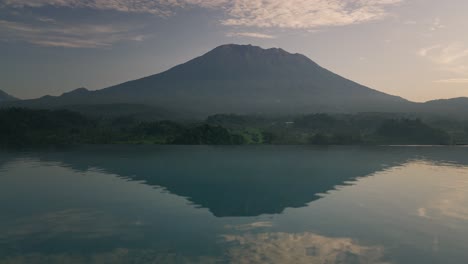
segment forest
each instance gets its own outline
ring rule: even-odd
[[[327,114],[323,113],[293,116],[274,116],[219,114],[210,116],[203,120],[141,120],[132,116],[124,116],[108,118],[98,118],[67,110],[41,110],[21,108],[2,108],[0,112],[0,148],[21,147],[66,146],[89,144],[167,144],[190,145],[250,145],[255,144],[308,145],[465,145],[468,141],[468,121],[410,117],[398,115],[373,113],[341,114]]]

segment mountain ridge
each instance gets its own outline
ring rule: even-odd
[[[176,66],[164,72],[98,90],[96,94],[105,94],[109,98],[116,94],[120,93],[131,96],[132,91],[138,91],[142,93],[164,95],[167,102],[158,102],[178,105],[178,101],[185,101],[182,106],[203,101],[203,96],[210,99],[197,107],[204,112],[277,113],[291,113],[325,111],[350,111],[352,107],[361,110],[389,110],[384,107],[390,102],[409,102],[403,98],[391,95],[366,87],[335,74],[323,68],[305,56],[297,53],[293,54],[278,48],[264,49],[256,46],[228,44],[220,46],[208,52],[185,63]],[[359,97],[372,97],[373,107],[359,107],[359,102],[370,101]],[[346,106],[349,100],[354,100],[354,107]],[[346,99],[340,95],[348,89],[353,91],[347,91]],[[175,90],[180,97],[169,96]],[[203,105],[211,105],[210,109],[204,109]],[[334,100],[327,103],[322,102],[324,96],[327,101]],[[226,101],[222,96],[226,96],[231,99]],[[191,97],[193,100],[183,100]],[[238,105],[231,103],[235,101]]]
[[[65,107],[69,105],[104,104],[138,104],[153,105],[168,109],[175,109],[205,115],[220,113],[258,114],[298,114],[318,112],[431,112],[431,107],[452,113],[458,111],[449,103],[431,101],[424,103],[417,103],[367,87],[325,69],[309,58],[301,54],[288,52],[280,48],[263,49],[259,46],[227,44],[219,46],[204,54],[160,73],[129,81],[94,91],[81,88],[65,93],[57,97],[46,97],[16,102],[17,105],[29,107]]]
[[[19,99],[7,93],[2,90],[0,90],[0,102],[14,101],[19,100]]]

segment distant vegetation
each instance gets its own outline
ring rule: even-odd
[[[0,147],[18,147],[60,145],[99,144],[203,144],[223,145],[240,144],[245,143],[241,135],[234,134],[222,126],[203,124],[180,124],[169,121],[147,122],[139,122],[132,118],[125,117],[112,119],[92,119],[78,113],[67,110],[35,110],[18,108],[0,109]]]
[[[420,145],[431,144],[464,144],[468,142],[468,122],[456,120],[448,120],[430,119],[424,120],[386,114],[349,114],[345,115],[318,114],[274,117],[225,114],[213,115],[202,121],[152,121],[140,121],[134,117],[102,118],[91,117],[68,110],[35,110],[20,108],[0,109],[0,147],[18,147],[89,144],[173,144],[198,145],[285,144],[337,145],[365,145],[388,144],[399,145],[416,144]]]

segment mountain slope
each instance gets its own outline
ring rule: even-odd
[[[289,53],[281,49],[265,49],[249,45],[223,45],[199,57],[161,73],[96,91],[76,90],[58,97],[49,97],[21,102],[26,106],[45,107],[90,104],[137,103],[157,106],[169,109],[175,109],[203,114],[224,113],[249,113],[280,114],[323,112],[347,112],[370,111],[399,112],[413,108],[415,104],[399,97],[386,94],[369,88],[348,80],[325,69],[303,55]]]
[[[0,91],[0,102],[13,101],[18,100],[18,99],[12,96],[1,90]]]
[[[421,104],[420,107],[420,112],[431,113],[436,113],[440,115],[450,116],[460,118],[468,118],[468,97],[459,97],[457,98],[445,99],[441,99],[429,101]]]
[[[208,112],[251,112],[274,113],[297,113],[321,111],[389,111],[395,109],[395,104],[404,104],[409,103],[402,98],[385,94],[350,81],[323,68],[303,55],[288,53],[281,49],[263,49],[254,46],[230,45],[223,45],[202,56],[162,73],[111,87],[98,92],[116,100],[126,96],[134,97],[138,94],[146,94],[149,103],[156,101],[160,104],[169,104],[179,107],[190,105],[196,106],[197,110]]]

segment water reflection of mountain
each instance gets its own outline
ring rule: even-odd
[[[324,193],[359,177],[367,176],[379,171],[402,164],[412,159],[423,158],[435,161],[445,161],[466,164],[464,158],[467,148],[455,148],[423,147],[419,148],[401,147],[334,147],[326,148],[275,146],[253,147],[211,147],[201,146],[195,147],[151,146],[105,146],[66,151],[42,152],[29,153],[28,156],[50,162],[59,162],[73,170],[82,171],[94,168],[134,181],[143,181],[146,185],[161,186],[176,195],[185,197],[196,205],[209,209],[217,217],[236,216],[251,216],[280,213],[287,207],[301,207],[319,198],[318,194]]]

